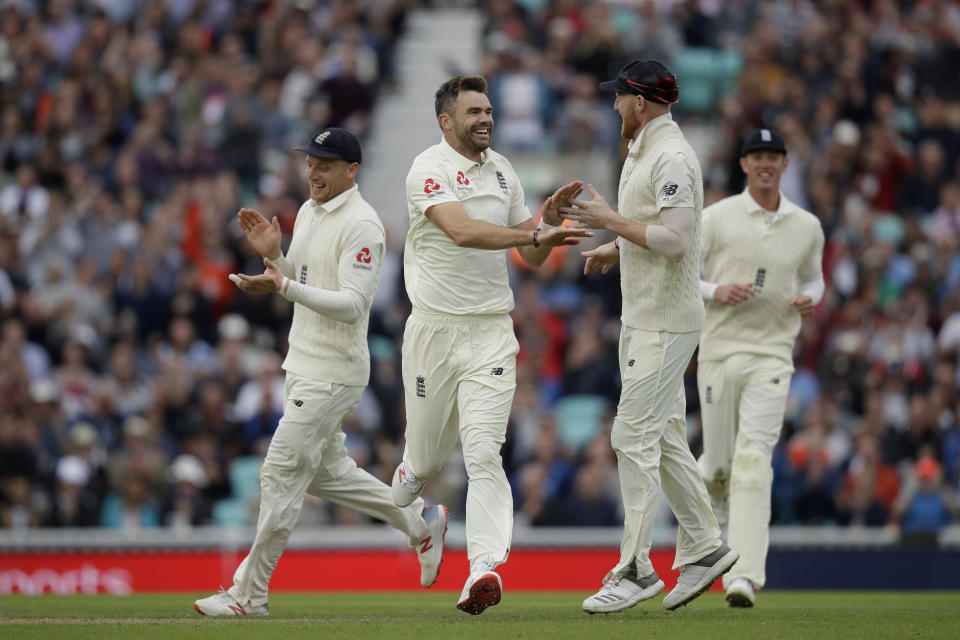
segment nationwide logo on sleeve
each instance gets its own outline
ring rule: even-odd
[[[365,247],[356,255],[356,262],[353,266],[357,269],[367,270],[368,271],[372,270],[372,266],[369,266],[372,261],[372,255],[370,250]]]
[[[424,191],[429,197],[433,197],[435,195],[443,193],[441,185],[437,183],[437,181],[432,178],[425,179]]]
[[[661,201],[667,201],[677,193],[678,189],[678,184],[669,184],[664,186],[661,190]]]

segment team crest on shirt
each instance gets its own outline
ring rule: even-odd
[[[500,188],[505,195],[509,195],[509,190],[507,182],[505,177],[501,171],[497,170],[495,174]]]
[[[426,178],[424,186],[424,192],[431,198],[435,196],[444,194],[443,188],[435,179],[431,178]]]
[[[465,175],[463,171],[458,171],[456,177],[457,189],[459,193],[466,193],[473,192],[474,188],[471,186],[470,181]]]

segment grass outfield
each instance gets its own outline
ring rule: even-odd
[[[469,616],[455,609],[456,593],[300,594],[273,594],[270,618],[218,619],[202,617],[191,608],[195,597],[188,594],[141,594],[129,596],[0,596],[0,637],[21,640],[36,638],[102,639],[111,638],[228,638],[235,640],[274,638],[423,640],[437,638],[498,640],[502,638],[544,639],[587,638],[592,640],[655,638],[667,640],[723,638],[748,639],[808,638],[818,640],[854,638],[960,638],[960,592],[798,592],[770,591],[759,593],[757,608],[730,610],[719,593],[711,592],[675,612],[664,612],[660,597],[618,614],[588,616],[579,609],[584,594],[556,593],[506,593],[504,601],[479,616]]]

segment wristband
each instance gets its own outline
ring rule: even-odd
[[[548,229],[557,228],[564,225],[562,220],[560,225],[552,225],[546,222],[542,216],[537,227],[539,229]]]
[[[540,230],[541,229],[537,228],[533,230],[532,237],[532,244],[534,248],[538,248],[540,247],[540,243],[538,241],[538,235]]]
[[[280,286],[279,293],[285,297],[288,291],[291,281],[285,276],[284,276]]]

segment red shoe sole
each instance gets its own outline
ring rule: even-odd
[[[465,600],[457,605],[457,608],[472,615],[479,615],[487,608],[495,605],[499,603],[501,598],[501,588],[500,583],[496,576],[492,574],[485,574],[478,579],[470,588],[469,597]]]
[[[194,609],[199,613],[202,615],[206,616],[206,615],[199,607],[195,602],[194,607]]]

